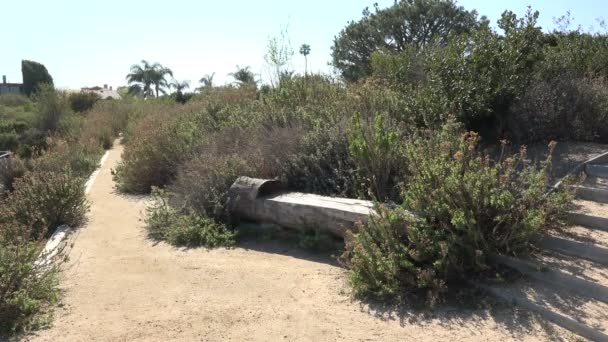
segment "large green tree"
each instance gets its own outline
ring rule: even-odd
[[[37,62],[26,60],[22,60],[22,72],[23,84],[22,91],[27,95],[37,92],[38,88],[43,84],[47,84],[48,86],[53,87],[53,79],[49,73],[45,66]]]
[[[352,21],[335,37],[332,52],[333,66],[340,71],[346,81],[355,81],[371,74],[371,64],[370,59],[373,52],[385,50],[392,52],[399,52],[412,47],[420,50],[426,45],[435,41],[446,43],[450,35],[469,32],[478,25],[478,16],[476,11],[468,11],[451,0],[398,0],[393,6],[382,9],[376,4],[373,11],[367,8],[363,11],[363,18],[358,21]]]
[[[129,73],[126,78],[131,87],[130,88],[132,93],[143,93],[143,97],[150,97],[154,96],[158,97],[160,92],[166,93],[165,88],[171,88],[166,76],[173,76],[172,71],[158,63],[150,64],[147,60],[142,60],[140,64],[136,64],[132,65]]]
[[[171,88],[170,81],[166,80],[168,76],[173,77],[173,73],[170,69],[163,66],[157,63],[153,67],[152,78],[152,82],[154,86],[156,97],[158,97],[160,93],[166,94],[165,88]]]

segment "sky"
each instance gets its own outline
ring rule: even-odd
[[[173,70],[176,79],[190,81],[195,87],[201,77],[215,72],[214,82],[218,85],[233,81],[228,75],[236,69],[236,65],[249,67],[263,79],[268,80],[268,71],[264,61],[268,38],[279,35],[281,29],[287,27],[294,52],[292,67],[296,72],[303,73],[304,59],[298,52],[300,44],[307,43],[312,47],[308,60],[309,71],[331,72],[330,61],[331,46],[334,38],[349,21],[360,19],[363,8],[376,2],[382,7],[390,6],[394,0],[223,0],[158,1],[120,0],[88,1],[84,0],[0,0],[0,74],[7,76],[9,82],[21,83],[20,61],[26,59],[43,63],[53,77],[57,87],[75,89],[82,87],[107,84],[116,87],[126,84],[125,77],[131,65],[145,59],[151,62],[158,62]],[[457,3],[468,9],[476,9],[494,23],[507,8],[521,15],[529,4],[540,13],[540,25],[545,29],[554,28],[553,19],[570,11],[575,24],[587,28],[600,29],[596,20],[608,11],[608,0],[512,0],[508,1],[486,0],[461,0]]]

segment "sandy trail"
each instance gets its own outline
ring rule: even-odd
[[[38,332],[27,339],[46,341],[211,341],[229,340],[238,341],[453,341],[540,340],[572,338],[561,330],[506,307],[491,310],[443,308],[427,315],[414,311],[390,312],[351,300],[345,282],[345,272],[328,258],[318,257],[278,242],[252,242],[232,250],[177,249],[163,243],[156,244],[147,239],[141,221],[147,199],[124,196],[115,192],[111,174],[121,156],[123,146],[115,146],[88,195],[92,204],[88,223],[73,236],[74,246],[61,277],[63,293],[52,328]]]

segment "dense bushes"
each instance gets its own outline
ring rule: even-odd
[[[86,178],[95,170],[102,154],[102,150],[100,146],[95,144],[72,144],[68,141],[59,139],[49,139],[49,148],[46,152],[31,160],[31,169],[39,171],[45,171],[59,173],[70,173],[77,177]]]
[[[3,207],[0,211],[3,220],[7,220],[11,223],[18,223],[29,228],[28,239],[37,239],[49,235],[53,229],[62,224],[67,224],[71,226],[77,226],[83,222],[88,207],[84,192],[85,184],[85,179],[71,175],[68,169],[66,173],[42,171],[31,172],[16,180],[13,185],[14,189],[7,197]]]
[[[316,128],[306,133],[297,147],[282,164],[281,178],[289,188],[300,191],[328,195],[336,195],[344,197],[358,197],[358,177],[355,164],[350,155],[347,125],[343,122],[333,126]]]
[[[7,197],[0,200],[0,323],[0,336],[25,331],[46,325],[48,321],[48,310],[57,299],[58,294],[57,281],[57,267],[53,265],[43,265],[36,262],[40,257],[42,245],[39,240],[44,239],[60,224],[78,225],[83,221],[87,208],[84,191],[84,179],[57,172],[35,171],[27,172],[12,183],[14,190],[8,193]]]
[[[201,120],[197,120],[198,114],[194,113],[191,117],[185,116],[172,116],[175,110],[166,112],[158,111],[143,118],[137,125],[137,137],[131,140],[129,146],[124,153],[122,162],[117,168],[117,183],[120,189],[124,191],[138,193],[148,193],[153,186],[164,186],[174,179],[177,173],[178,166],[190,157],[193,150],[198,146],[204,143],[206,137],[203,129]]]
[[[540,141],[549,138],[559,140],[568,140],[608,142],[608,126],[604,123],[608,122],[608,85],[604,77],[583,77],[567,72],[562,72],[558,77],[547,79],[534,80],[527,89],[526,93],[515,103],[511,109],[513,132],[515,138],[519,140]]]
[[[69,104],[71,109],[75,112],[81,113],[86,111],[92,108],[96,102],[101,99],[99,95],[93,92],[83,92],[76,93],[71,93],[68,97]]]
[[[226,222],[228,221],[227,205],[228,201],[227,192],[229,188],[239,176],[245,175],[251,173],[251,168],[245,160],[235,154],[219,155],[205,153],[186,163],[180,171],[176,180],[169,188],[175,195],[175,203],[179,203],[187,206],[198,213]]]
[[[117,171],[116,181],[121,189],[128,192],[145,193],[153,186],[165,186],[175,182],[179,173],[185,178],[185,172],[180,172],[191,159],[201,159],[200,166],[206,162],[222,168],[220,160],[242,160],[247,166],[240,169],[250,171],[250,175],[258,177],[279,177],[296,189],[326,194],[370,197],[365,179],[373,179],[372,170],[356,170],[350,148],[349,132],[355,133],[360,130],[350,130],[351,115],[355,112],[361,113],[361,135],[367,137],[371,131],[367,122],[374,119],[375,112],[393,122],[401,121],[395,129],[401,131],[407,126],[400,118],[399,106],[401,102],[394,91],[385,90],[373,84],[354,88],[347,92],[338,84],[333,84],[321,77],[317,78],[311,76],[309,83],[314,92],[297,80],[292,80],[282,87],[258,99],[243,100],[250,90],[243,88],[243,97],[235,96],[236,90],[229,88],[224,93],[218,90],[203,94],[203,98],[194,99],[184,106],[169,106],[159,103],[146,109],[146,116],[137,122],[129,133],[130,140]],[[372,197],[386,197],[377,188]]]
[[[448,124],[439,132],[423,132],[415,135],[403,148],[407,163],[408,181],[402,192],[402,207],[394,210],[378,207],[379,214],[350,239],[346,256],[351,269],[351,281],[357,294],[396,298],[413,291],[428,291],[432,298],[445,289],[448,283],[488,269],[492,266],[487,258],[495,254],[517,255],[526,252],[532,237],[550,226],[564,223],[566,207],[570,200],[570,194],[559,192],[544,197],[549,181],[550,156],[538,169],[533,165],[526,165],[525,148],[510,158],[503,152],[500,159],[494,160],[479,151],[479,136],[471,132],[463,133],[453,124]]]
[[[606,73],[607,36],[563,29],[545,34],[537,24],[538,13],[529,9],[522,18],[507,10],[498,21],[499,33],[485,20],[468,33],[453,36],[446,42],[428,44],[422,50],[413,44],[396,52],[392,50],[378,50],[372,53],[370,61],[372,76],[401,93],[407,103],[403,111],[411,120],[426,127],[436,127],[446,121],[445,113],[453,113],[468,129],[480,132],[486,142],[495,143],[504,138],[520,143],[553,139],[567,139],[607,141],[606,132],[591,129],[587,122],[598,122],[604,118],[605,110],[602,106],[606,99],[605,94],[599,91]],[[562,124],[565,118],[568,124],[555,133],[552,128]]]

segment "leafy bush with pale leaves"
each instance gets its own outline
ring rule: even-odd
[[[566,192],[555,192],[545,196],[549,182],[550,157],[538,167],[526,163],[525,148],[513,156],[503,155],[495,161],[478,150],[479,136],[471,132],[463,132],[451,122],[440,131],[418,133],[404,145],[408,171],[408,180],[402,191],[403,205],[398,209],[378,208],[379,213],[350,238],[345,258],[351,269],[351,282],[357,294],[379,297],[399,298],[409,292],[426,291],[432,300],[452,282],[491,268],[490,256],[497,254],[517,255],[528,253],[532,237],[551,226],[564,224],[571,195]]]

